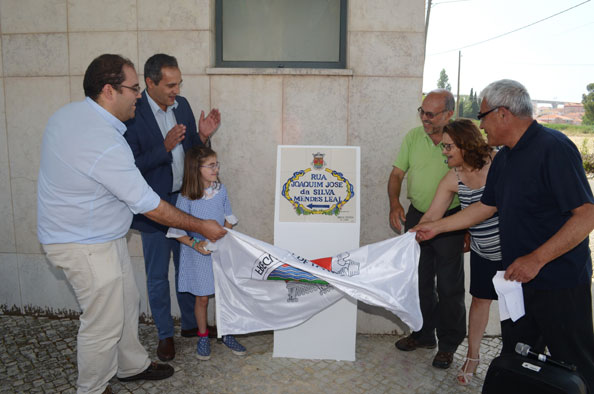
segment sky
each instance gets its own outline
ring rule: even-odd
[[[457,90],[459,50],[462,55],[460,65],[460,95],[468,95],[471,88],[479,92],[491,82],[501,79],[513,79],[522,83],[527,89],[532,99],[580,102],[588,84],[594,82],[594,0],[480,0],[432,0],[428,33],[424,74],[423,91],[427,92],[437,87],[440,71],[445,68],[454,94]],[[495,39],[475,45],[472,45],[531,24],[533,25]],[[552,16],[574,6],[576,7],[553,17]]]

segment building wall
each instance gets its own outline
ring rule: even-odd
[[[276,148],[278,144],[352,145],[361,146],[362,164],[361,245],[376,242],[395,235],[388,225],[387,179],[400,143],[406,131],[418,124],[415,110],[420,103],[424,57],[424,3],[417,0],[349,0],[347,71],[280,70],[214,70],[214,0],[43,0],[1,0],[0,5],[1,58],[0,67],[0,228],[0,306],[5,310],[63,315],[78,312],[78,306],[62,272],[49,267],[36,236],[36,184],[42,133],[49,116],[65,103],[83,98],[82,77],[89,62],[101,53],[119,53],[131,59],[140,71],[146,59],[154,53],[163,52],[177,56],[184,79],[182,94],[188,98],[197,116],[202,111],[216,106],[222,112],[222,125],[212,140],[222,164],[222,178],[229,190],[235,213],[240,219],[237,230],[272,243]],[[404,325],[389,313],[361,305],[358,330],[362,332],[402,332]],[[133,231],[128,234],[129,247],[142,299],[141,311],[149,316],[140,236]]]

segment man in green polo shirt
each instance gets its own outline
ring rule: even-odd
[[[462,255],[464,232],[453,232],[443,234],[429,241],[421,243],[421,251],[418,270],[420,306],[423,318],[423,329],[395,342],[396,348],[405,351],[411,351],[417,348],[427,348],[432,349],[439,345],[438,351],[431,365],[438,368],[449,368],[452,362],[454,353],[466,335],[464,293],[464,271]],[[448,123],[454,112],[455,101],[453,96],[449,91],[438,89],[429,93],[418,110],[423,126],[412,129],[405,137],[389,178],[388,191],[390,202],[390,224],[399,232],[404,221],[406,231],[415,226],[430,206],[440,181],[449,169],[444,159],[440,145],[444,126]],[[406,216],[399,200],[402,182],[407,173],[407,197],[411,203]],[[448,210],[446,216],[460,211],[457,195]]]

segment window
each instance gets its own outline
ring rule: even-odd
[[[346,29],[347,11],[346,0],[216,0],[216,67],[267,67],[346,68]]]

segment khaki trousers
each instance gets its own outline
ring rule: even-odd
[[[47,257],[52,265],[62,269],[73,289],[78,302],[82,311],[77,339],[77,358],[78,370],[77,393],[100,393],[104,391],[110,379],[116,375],[120,377],[132,376],[145,370],[151,363],[146,351],[138,340],[138,324],[140,297],[135,281],[125,238],[121,238],[109,242],[98,244],[49,244],[43,245]]]

